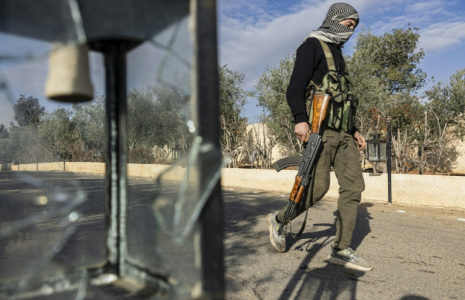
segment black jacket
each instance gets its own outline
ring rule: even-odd
[[[288,88],[287,87],[286,97],[290,108],[296,123],[304,122],[308,122],[308,118],[305,103],[305,90],[312,79],[315,84],[321,84],[323,78],[329,71],[323,49],[319,41],[315,38],[308,38],[298,49],[296,55],[296,59],[293,71]],[[342,52],[340,48],[331,43],[327,43],[332,53],[336,67],[339,71],[341,75],[345,72],[345,63]]]

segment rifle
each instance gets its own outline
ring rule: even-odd
[[[308,133],[304,141],[307,145],[301,157],[297,157],[300,161],[300,165],[289,199],[289,204],[283,219],[278,230],[278,235],[281,235],[284,229],[284,225],[289,221],[290,217],[294,214],[296,206],[300,203],[305,189],[311,180],[313,170],[316,164],[322,148],[322,142],[321,137],[322,133],[321,126],[326,116],[328,107],[330,100],[330,95],[326,94],[324,95],[314,95],[313,100],[313,117],[311,127],[311,133]],[[274,163],[273,166],[278,172],[292,163],[294,166],[297,161],[296,157],[287,157],[289,158],[284,158]]]

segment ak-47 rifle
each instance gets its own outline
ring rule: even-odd
[[[307,143],[306,150],[302,153],[302,157],[292,157],[284,158],[274,163],[273,166],[278,172],[284,168],[291,165],[300,165],[289,199],[289,204],[283,219],[278,230],[278,235],[282,234],[285,224],[287,224],[290,218],[294,214],[296,206],[300,203],[306,187],[310,183],[313,170],[316,164],[322,148],[322,141],[321,137],[322,133],[321,126],[326,116],[330,99],[330,95],[326,94],[324,95],[314,95],[313,100],[313,115],[311,133],[307,134],[304,143]],[[299,164],[295,163],[300,160]]]

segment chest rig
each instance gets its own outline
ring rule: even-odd
[[[321,85],[318,85],[311,81],[306,92],[306,100],[307,114],[309,118],[309,123],[312,123],[313,111],[313,103],[312,99],[315,94],[327,94],[331,95],[331,101],[329,105],[327,114],[324,125],[331,129],[337,130],[341,129],[348,133],[352,133],[355,123],[355,116],[358,103],[358,99],[354,95],[350,94],[350,83],[346,69],[342,75],[340,70],[336,67],[333,56],[327,44],[323,41],[319,40],[323,49],[329,71],[328,73],[324,75]]]

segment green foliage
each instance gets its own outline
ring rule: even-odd
[[[394,135],[399,130],[404,131],[408,129],[410,133],[409,137],[410,141],[416,139],[416,133],[421,134],[419,131],[423,125],[423,121],[424,105],[419,101],[418,97],[407,94],[398,94],[392,96],[390,104],[388,109],[386,115],[391,117],[391,127]]]
[[[130,162],[143,163],[151,163],[158,160],[165,160],[172,148],[177,146],[181,148],[183,152],[187,151],[192,141],[192,135],[189,131],[186,123],[190,108],[187,96],[180,91],[189,84],[187,78],[179,79],[177,84],[181,89],[163,84],[156,85],[143,89],[132,89],[128,94],[128,138],[130,150]],[[155,152],[154,147],[157,148]]]
[[[8,130],[0,125],[0,160],[15,160],[24,163],[40,161],[54,161],[58,160],[77,161],[105,161],[106,129],[105,122],[105,98],[101,95],[97,95],[95,100],[81,104],[75,104],[69,109],[59,107],[52,112],[44,112],[36,98],[29,97],[36,108],[31,111],[41,111],[40,122],[30,121],[28,126],[17,127],[12,125]],[[181,90],[188,90],[188,78],[178,79],[177,87],[165,85],[156,85],[142,89],[131,89],[128,94],[128,119],[129,163],[152,163],[156,161],[167,161],[172,148],[178,146],[185,151],[189,148],[192,138],[186,123],[190,108],[188,104],[189,96],[182,93]],[[9,138],[3,137],[9,134]]]
[[[20,95],[20,97],[17,102],[13,107],[14,113],[14,118],[20,127],[28,126],[29,124],[36,125],[40,122],[40,117],[45,111],[45,107],[41,106],[38,99],[31,96],[26,98],[24,95]]]
[[[424,54],[422,49],[416,50],[419,38],[418,28],[395,29],[390,33],[386,33],[381,36],[376,36],[363,28],[358,35],[353,56],[347,59],[348,67],[352,84],[351,90],[360,100],[357,117],[358,121],[357,127],[368,139],[373,132],[386,132],[387,117],[391,118],[391,123],[393,146],[395,157],[396,170],[401,172],[421,164],[417,154],[419,146],[424,139],[424,123],[423,119],[425,107],[415,94],[418,89],[425,85],[426,74],[417,67]]]
[[[234,166],[236,165],[239,154],[239,149],[245,141],[245,134],[247,122],[247,118],[240,116],[246,103],[246,99],[250,94],[243,90],[241,86],[244,79],[244,75],[229,69],[225,65],[219,67],[219,79],[220,113],[220,140],[222,152],[228,154],[231,158]]]
[[[449,126],[452,132],[462,139],[465,135],[465,126],[464,122],[465,104],[465,69],[457,70],[450,78],[449,82],[444,83],[438,82],[431,88],[425,92],[428,99],[427,107],[435,116],[428,125],[431,129],[431,133],[434,135],[438,135],[441,128]]]
[[[72,116],[72,110],[58,107],[51,113],[47,113],[43,116],[43,120],[39,128],[39,135],[40,139],[47,147],[48,152],[51,156],[58,154],[64,159],[70,160],[72,158],[71,151],[73,144],[77,141],[77,137],[75,133],[76,123]]]
[[[0,124],[0,139],[5,139],[9,137],[9,133],[7,128],[6,128],[4,124]]]
[[[93,150],[99,150],[104,152],[105,146],[105,97],[99,93],[92,102],[81,104],[74,104],[72,108],[73,112],[74,131],[77,139],[83,142],[85,145],[86,150],[92,149]]]
[[[8,162],[16,161],[31,162],[36,161],[38,154],[36,145],[38,145],[39,141],[36,127],[41,120],[42,115],[45,111],[45,107],[41,106],[38,99],[31,96],[26,98],[24,95],[21,95],[13,107],[14,113],[14,118],[19,126],[15,126],[12,121],[9,130],[2,123],[0,126],[0,160]]]
[[[390,96],[385,87],[381,79],[376,76],[376,67],[374,53],[367,45],[368,41],[372,41],[374,36],[370,33],[366,31],[362,31],[357,38],[356,50],[352,57],[347,57],[346,60],[349,72],[349,77],[351,81],[351,93],[357,96],[359,103],[357,117],[357,128],[363,133],[367,133],[377,127],[379,114],[385,115],[388,110]],[[358,45],[359,41],[362,45]]]
[[[187,95],[183,94],[180,89],[175,89],[169,86],[163,85],[156,85],[151,88],[152,94],[157,98],[155,110],[157,121],[155,125],[157,129],[153,132],[155,144],[160,147],[168,144],[171,148],[177,145],[185,151],[189,148],[192,140],[192,136],[189,132],[186,122],[190,113],[189,99]],[[178,85],[183,86],[188,85],[187,78],[179,79]]]
[[[147,146],[153,143],[159,145],[163,144],[163,137],[161,136],[163,129],[160,118],[157,111],[157,97],[150,90],[136,89],[131,89],[128,94],[128,140],[130,149],[134,149],[140,147]]]
[[[294,65],[294,61],[287,55],[283,60],[280,61],[278,66],[267,67],[260,77],[255,87],[256,90],[259,106],[263,107],[267,116],[267,126],[276,137],[276,141],[285,151],[289,155],[296,155],[300,150],[300,145],[298,141],[295,137],[294,130],[295,124],[286,99],[286,92],[293,69]]]
[[[33,126],[28,126],[26,127],[10,127],[10,134],[9,138],[2,141],[7,141],[4,149],[0,149],[6,151],[2,155],[6,161],[13,161],[17,162],[28,163],[35,162],[39,154],[37,146],[39,142],[37,131],[37,127]]]
[[[376,36],[363,29],[357,36],[357,41],[354,56],[359,55],[365,57],[371,65],[369,75],[378,78],[384,87],[390,94],[401,93],[409,93],[417,90],[425,85],[426,73],[417,67],[420,61],[425,55],[423,50],[416,51],[419,38],[418,28],[409,28],[407,29],[394,29],[392,33],[386,33],[381,36]]]
[[[417,123],[421,115],[418,111],[422,111],[421,104],[413,94],[425,84],[426,74],[416,66],[424,56],[423,50],[416,51],[419,37],[418,28],[408,28],[407,30],[401,29],[396,29],[391,33],[386,33],[381,36],[376,36],[364,29],[357,35],[357,42],[355,46],[355,51],[352,57],[346,58],[352,84],[351,90],[360,100],[358,111],[358,127],[363,132],[367,133],[377,131],[376,126],[385,124],[386,116],[392,117],[394,129],[404,129]]]
[[[465,110],[465,70],[459,70],[451,77],[449,83],[437,83],[425,93],[428,99],[426,103],[421,103],[415,94],[425,83],[426,74],[417,67],[424,54],[422,50],[416,50],[419,38],[418,28],[405,30],[396,29],[381,36],[373,36],[370,31],[362,30],[357,37],[357,42],[353,56],[347,59],[352,83],[352,92],[360,98],[358,118],[360,130],[367,135],[374,131],[386,131],[386,118],[391,116],[393,146],[397,171],[403,172],[417,168],[421,171],[427,169],[449,171],[457,154],[452,145],[453,137],[461,137],[465,136],[464,118],[463,114]]]

